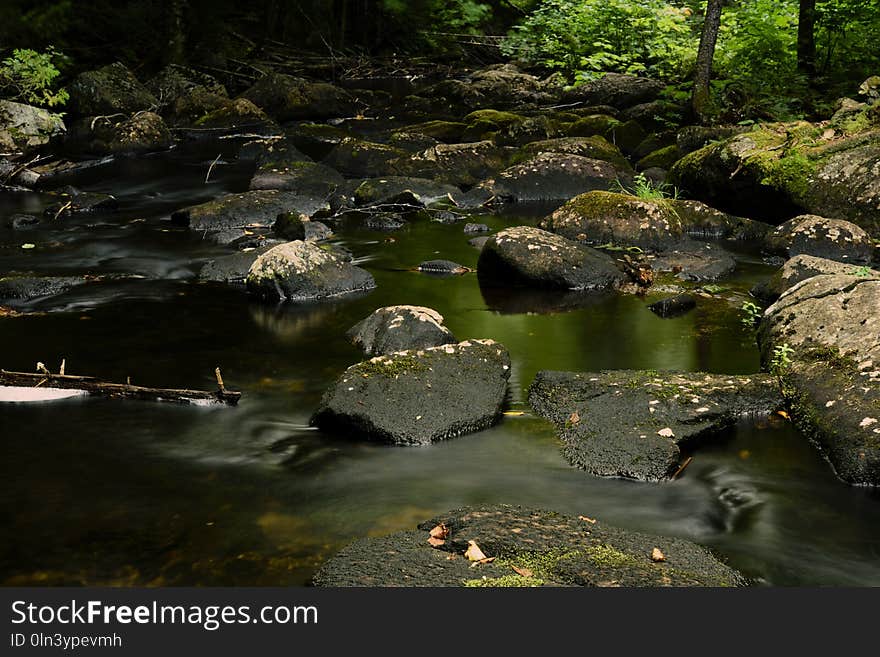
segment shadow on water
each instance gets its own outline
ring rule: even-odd
[[[752,338],[741,331],[737,306],[723,299],[700,298],[696,310],[675,319],[660,319],[646,308],[652,300],[620,295],[549,295],[481,288],[474,273],[437,279],[410,270],[424,260],[446,258],[473,269],[478,255],[460,226],[418,220],[391,234],[353,228],[336,237],[375,277],[379,287],[368,295],[316,305],[266,306],[250,302],[242,290],[195,283],[197,266],[225,250],[166,224],[173,207],[205,199],[204,154],[181,151],[81,185],[127,199],[112,217],[39,228],[36,233],[0,232],[0,267],[3,271],[66,272],[144,276],[85,285],[37,308],[46,314],[0,319],[0,368],[31,370],[38,359],[54,367],[65,357],[68,371],[146,385],[212,388],[214,367],[221,366],[227,385],[245,391],[238,408],[205,408],[85,399],[26,405],[0,404],[0,432],[6,453],[0,473],[0,582],[5,584],[302,585],[336,549],[355,538],[409,528],[438,512],[464,504],[507,503],[550,508],[641,531],[685,536],[708,546],[758,582],[778,584],[880,585],[880,503],[875,492],[841,485],[818,453],[788,423],[744,423],[698,451],[680,480],[658,485],[591,477],[566,463],[551,425],[528,414],[524,395],[537,370],[664,369],[749,373],[760,368]],[[307,425],[326,387],[360,355],[343,337],[347,329],[378,306],[413,303],[437,308],[458,339],[492,337],[507,346],[513,359],[509,406],[527,414],[507,417],[493,429],[426,448],[396,448],[320,433]],[[724,285],[742,292],[771,271],[756,258],[744,253],[735,277]],[[0,213],[38,212],[49,202],[40,194],[0,200]],[[479,217],[492,228],[537,221],[540,211]],[[231,166],[218,172],[216,192],[240,189],[244,174]],[[21,251],[23,238],[39,244],[33,251]]]

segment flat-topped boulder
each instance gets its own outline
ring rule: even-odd
[[[783,405],[783,400],[777,382],[772,376],[760,374],[742,376],[695,373],[620,371],[588,373],[541,371],[529,388],[529,402],[537,414],[550,420],[556,425],[562,444],[562,452],[572,464],[595,475],[653,481],[668,479],[680,465],[682,445],[686,443],[691,450],[699,441],[732,425],[743,415],[767,414]]]
[[[172,213],[171,219],[174,224],[199,231],[215,231],[253,227],[271,227],[279,214],[290,212],[310,216],[316,212],[327,207],[326,202],[321,199],[304,197],[294,193],[272,190],[260,190],[234,194],[228,194],[207,202],[181,209]]]
[[[870,262],[874,253],[874,241],[866,231],[853,223],[839,219],[831,219],[814,215],[800,215],[781,224],[768,234],[764,243],[768,251],[790,257],[801,255],[806,255],[843,262],[862,264]]]
[[[564,137],[540,140],[529,143],[520,148],[518,152],[514,157],[514,162],[526,160],[542,153],[565,153],[608,162],[621,169],[630,171],[631,178],[631,166],[617,146],[600,136],[592,136],[588,137]]]
[[[415,530],[355,541],[324,564],[313,580],[316,586],[423,587],[523,587],[556,586],[613,587],[698,586],[740,586],[746,583],[740,574],[714,557],[704,548],[683,539],[644,534],[606,525],[601,519],[568,516],[549,511],[502,505],[458,508],[422,522]],[[475,545],[487,558],[481,562],[472,561],[466,554]],[[438,537],[429,545],[432,529]]]
[[[250,267],[246,279],[247,290],[254,296],[265,301],[308,301],[362,292],[375,288],[375,281],[368,272],[354,265],[331,250],[323,248],[313,243],[296,240],[275,246],[259,256]]]
[[[797,255],[787,260],[784,264],[767,282],[756,285],[751,291],[752,295],[769,303],[776,301],[784,292],[800,282],[818,275],[837,275],[852,276],[862,272],[866,277],[880,277],[880,271],[867,269],[851,264],[808,255]]]
[[[241,96],[264,110],[276,120],[281,122],[302,119],[318,119],[351,116],[357,112],[357,104],[349,92],[324,82],[315,82],[279,73],[271,73],[261,78]]]
[[[385,355],[401,351],[434,347],[456,342],[452,333],[443,323],[443,316],[433,309],[418,306],[401,305],[380,308],[351,328],[346,335],[351,342],[369,356]]]
[[[490,237],[481,250],[477,270],[480,281],[492,281],[505,284],[516,283],[532,286],[572,290],[599,290],[616,288],[624,282],[625,276],[611,257],[599,251],[540,229],[526,226],[519,226],[502,230]]]
[[[321,429],[345,435],[350,439],[359,438],[402,445],[425,445],[489,428],[500,419],[510,372],[510,358],[504,346],[491,340],[472,340],[432,348],[404,351],[376,357],[349,367],[325,393],[320,406],[310,421]]]

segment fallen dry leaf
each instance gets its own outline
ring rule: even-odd
[[[591,524],[595,524],[597,522],[596,519],[593,519],[583,515],[581,515],[577,517],[583,521]]]
[[[469,546],[464,554],[470,561],[479,562],[487,559],[487,557],[478,546],[475,541],[469,539],[468,546]]]
[[[502,414],[505,416],[517,417],[526,415],[525,414],[525,412],[521,411],[506,411]]]
[[[662,551],[658,547],[654,547],[651,554],[651,558],[653,562],[665,562],[666,558]]]
[[[523,577],[531,578],[535,575],[530,569],[523,567],[512,566],[512,568],[515,572]]]
[[[445,540],[437,538],[431,537],[428,539],[428,543],[433,547],[437,547],[441,546],[445,544]]]
[[[580,422],[580,418],[578,412],[574,411],[570,416],[568,420],[568,423],[572,425],[576,425]]]
[[[780,410],[775,412],[777,413],[776,414],[787,420],[790,419],[789,415],[786,411]]]
[[[437,539],[445,539],[449,537],[450,532],[448,528],[445,524],[441,523],[436,526],[430,530],[430,537]]]
[[[657,434],[663,437],[671,438],[674,437],[674,433],[672,429],[668,427],[658,430]]]
[[[496,557],[487,557],[487,558],[477,561],[476,564],[486,564],[494,562],[496,559]]]
[[[822,134],[822,138],[826,140],[830,140],[834,138],[835,134],[835,130],[832,128],[827,128]]]

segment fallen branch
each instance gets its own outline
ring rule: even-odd
[[[218,154],[218,155],[210,165],[205,178],[205,183],[206,185],[209,181],[210,176],[214,167],[220,159],[222,154]]]
[[[183,403],[223,403],[229,405],[236,405],[241,397],[241,392],[227,390],[222,383],[218,369],[215,373],[220,387],[215,391],[208,391],[181,389],[155,388],[131,385],[130,382],[125,384],[100,381],[94,377],[63,374],[54,374],[44,371],[37,373],[28,373],[0,370],[0,386],[35,387],[43,387],[51,389],[72,389],[81,390],[93,395],[100,395],[114,398]]]

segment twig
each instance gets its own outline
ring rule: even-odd
[[[205,178],[205,184],[207,184],[209,180],[212,171],[214,167],[219,160],[222,155],[222,153],[220,153],[214,160],[209,167],[207,174]]]
[[[226,392],[225,386],[222,378],[221,371],[219,367],[215,368],[215,375],[218,385],[220,392],[222,393]]]
[[[672,476],[671,479],[674,480],[680,476],[691,462],[693,459],[693,457],[688,457],[681,465]]]
[[[65,370],[66,360],[67,359],[63,358],[59,369],[59,375],[64,376],[65,374]]]
[[[69,209],[72,205],[72,200],[64,204],[56,213],[53,218],[53,221],[57,221],[60,216],[64,211]]]

